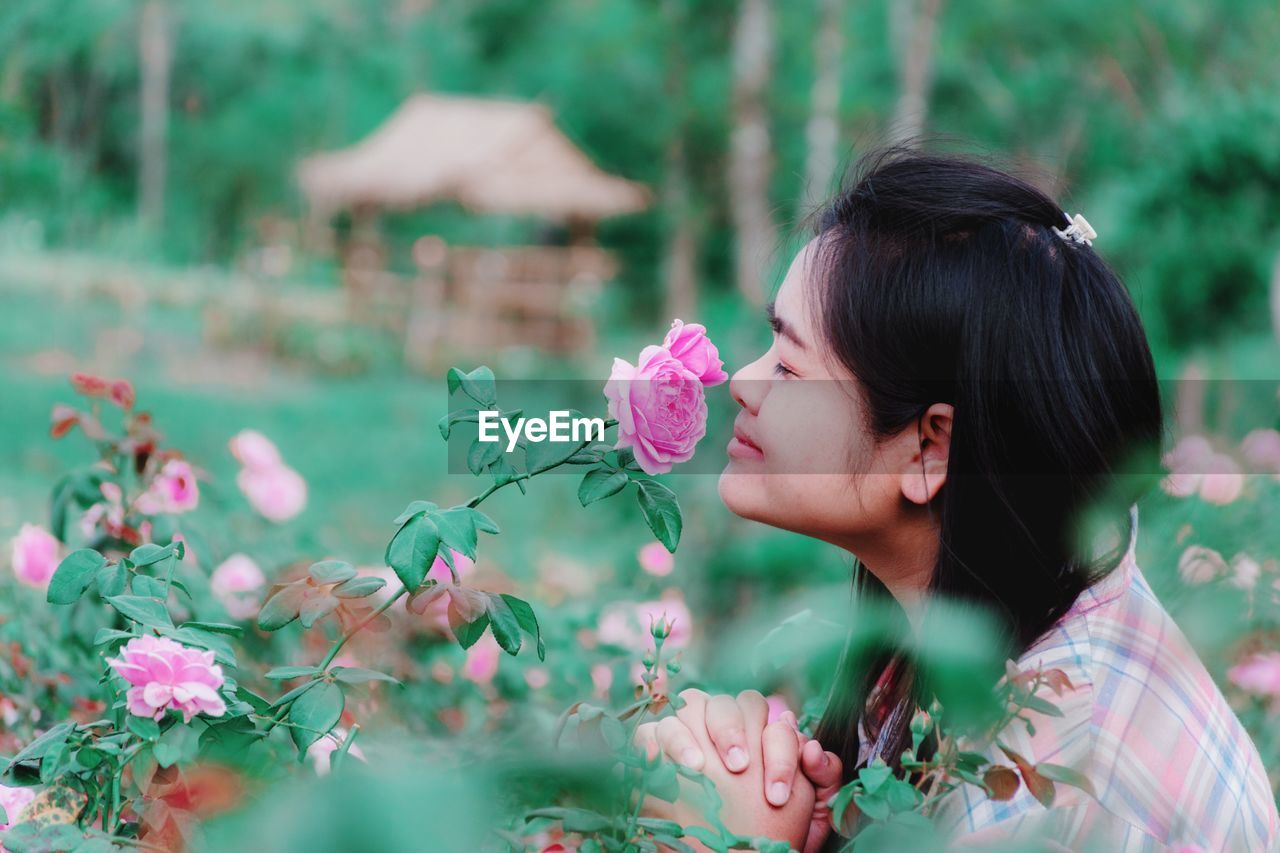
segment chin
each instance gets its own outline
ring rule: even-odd
[[[766,503],[760,478],[750,473],[737,473],[735,463],[731,460],[719,477],[718,484],[718,493],[722,501],[731,512],[749,520],[762,521],[762,511]]]

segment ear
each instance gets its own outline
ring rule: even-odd
[[[943,403],[935,403],[924,412],[915,424],[904,431],[904,439],[909,441],[911,449],[907,456],[908,460],[901,474],[901,490],[904,497],[915,504],[925,505],[935,497],[945,482],[947,473],[954,413],[954,406]]]

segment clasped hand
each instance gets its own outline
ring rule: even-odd
[[[841,788],[841,759],[799,731],[795,715],[788,711],[769,724],[767,700],[757,691],[747,690],[736,695],[711,695],[692,688],[679,694],[685,703],[674,715],[638,726],[635,740],[652,757],[659,754],[704,774],[714,783],[723,803],[720,818],[728,829],[741,835],[762,836],[788,841],[793,848],[809,853],[817,852],[831,830],[829,799]],[[649,797],[643,806],[647,815],[675,820],[684,825],[708,825],[684,793],[674,805]]]

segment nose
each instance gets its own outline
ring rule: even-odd
[[[741,407],[754,415],[758,412],[761,403],[769,387],[767,376],[766,354],[736,371],[731,378],[729,384],[731,396]]]

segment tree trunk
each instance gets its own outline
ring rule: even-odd
[[[688,321],[696,315],[698,303],[696,264],[697,254],[697,225],[691,200],[689,168],[684,139],[687,123],[685,116],[686,100],[687,63],[683,48],[683,34],[687,24],[687,4],[682,0],[667,0],[662,7],[669,36],[669,51],[665,86],[669,101],[677,107],[674,127],[665,151],[663,179],[661,195],[664,212],[664,254],[662,270],[664,285],[664,322],[677,317]]]
[[[936,42],[937,21],[943,0],[895,0],[895,12],[906,13],[906,39],[899,39],[899,95],[890,129],[890,140],[895,143],[914,145],[925,128],[928,110],[928,94],[932,79]],[[891,15],[891,21],[902,18]]]
[[[765,99],[772,70],[774,37],[771,0],[742,0],[734,37],[733,60],[733,124],[730,143],[729,190],[735,232],[736,286],[751,305],[763,306],[766,261],[776,245],[777,235],[769,201],[769,187],[772,168],[772,153]]]
[[[806,131],[807,149],[805,191],[806,206],[811,208],[823,202],[830,193],[838,164],[839,131],[838,112],[841,90],[840,83],[841,55],[844,44],[840,0],[818,0],[819,5],[814,38],[814,57],[815,73],[811,96],[811,110]]]
[[[167,169],[168,108],[172,44],[171,24],[166,0],[146,0],[141,15],[139,38],[141,123],[139,143],[139,168],[138,209],[140,218],[154,229],[163,225]]]

